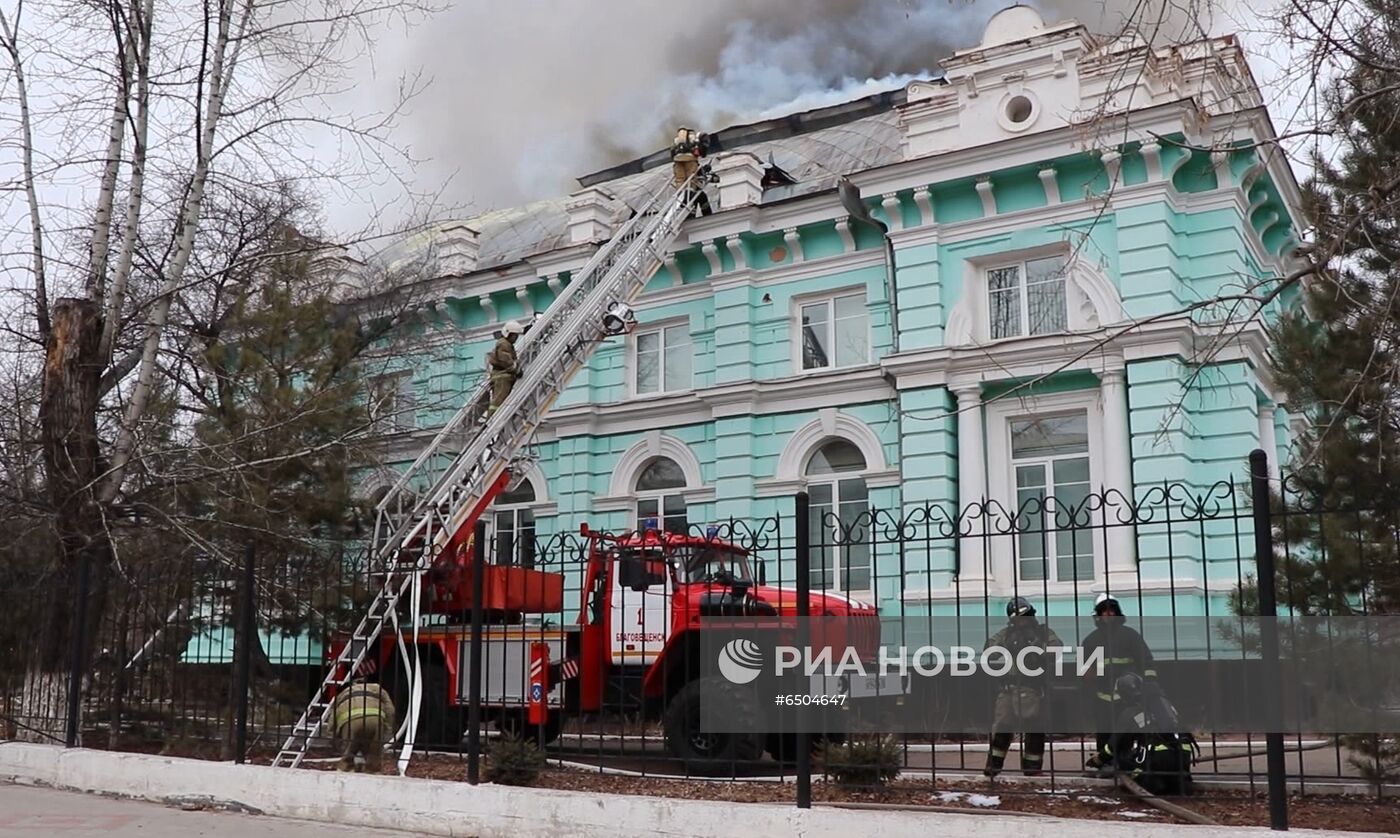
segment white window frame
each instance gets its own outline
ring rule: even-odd
[[[528,478],[524,478],[527,485],[531,486],[535,499],[530,501],[500,504],[494,502],[488,511],[488,530],[487,535],[489,548],[487,555],[492,563],[498,559],[496,552],[498,537],[496,515],[504,513],[511,515],[512,532],[517,534],[516,546],[518,552],[518,534],[521,530],[521,513],[530,513],[532,520],[530,529],[534,532],[538,527],[538,509],[540,505],[538,488]],[[512,556],[513,563],[520,557]]]
[[[1055,250],[1050,252],[1023,254],[1011,259],[1002,259],[985,263],[981,267],[983,300],[985,313],[985,326],[988,339],[996,341],[1061,334],[1071,329],[1071,317],[1070,312],[1071,290],[1070,274],[1072,263],[1068,254]],[[1060,281],[1062,285],[1061,297],[1065,307],[1063,321],[1065,326],[1062,330],[1033,333],[1029,319],[1030,315],[1029,275],[1027,263],[1052,258],[1061,258],[1063,265]],[[993,309],[991,302],[993,292],[990,282],[992,272],[1015,267],[1018,272],[1018,309],[1019,313],[1018,332],[993,338]]]
[[[694,336],[690,328],[689,318],[682,317],[651,322],[635,331],[627,342],[627,356],[626,369],[628,394],[633,397],[645,398],[689,392],[694,389],[694,380],[696,372],[693,352],[689,379],[682,388],[667,389],[665,360],[666,346],[665,333],[667,329],[679,327],[684,328],[691,347],[695,346]],[[646,334],[660,334],[660,360],[658,384],[659,390],[644,393],[638,390],[639,362],[639,346],[641,337]]]
[[[389,433],[402,433],[418,429],[418,403],[414,373],[410,370],[402,370],[374,376],[371,380],[368,394],[370,399],[371,419],[377,421],[388,421]],[[407,391],[412,408],[406,409],[401,406],[401,399]],[[392,397],[387,404],[381,407],[377,404],[385,393],[392,393]],[[392,391],[384,386],[392,383]]]
[[[1083,411],[1087,414],[1089,441],[1089,471],[1090,493],[1104,492],[1105,476],[1110,473],[1103,444],[1104,432],[1103,402],[1098,388],[1028,397],[996,400],[986,406],[987,440],[988,496],[998,502],[1012,515],[1017,509],[1014,464],[1011,454],[1011,422],[1015,420]],[[1100,513],[1095,512],[1089,521],[1092,528],[1091,557],[1094,569],[1092,579],[1061,582],[1054,578],[1019,582],[1019,569],[1014,536],[996,536],[989,539],[988,561],[992,577],[1000,582],[1004,593],[1015,590],[1067,594],[1077,590],[1082,593],[1103,581],[1105,544]],[[1119,456],[1128,456],[1127,452],[1119,452]]]
[[[791,355],[794,372],[799,375],[838,369],[850,369],[870,364],[873,351],[873,325],[869,305],[869,295],[866,286],[860,285],[797,297],[792,299],[791,322]],[[835,345],[835,301],[840,298],[860,296],[866,324],[866,356],[858,362],[838,365],[833,356],[827,366],[808,368],[804,367],[802,310],[806,306],[825,303],[828,309],[829,336],[834,351]]]
[[[678,497],[684,505],[688,530],[691,503],[687,497],[688,486],[684,485],[663,490],[640,490],[637,486],[643,473],[657,459],[669,459],[685,475],[685,469],[678,460],[663,453],[648,459],[632,478],[633,512],[633,519],[639,530],[643,520],[652,516],[643,516],[640,510],[641,502],[654,500],[657,505],[657,529],[665,531],[665,500],[669,497]]]
[[[842,472],[805,478],[804,485],[809,494],[812,487],[825,484],[831,488],[832,503],[829,511],[839,517],[842,502],[839,489],[840,483],[845,480],[860,479],[865,485],[867,512],[870,506],[870,483],[867,476],[869,469],[867,462],[867,468],[859,471]],[[872,591],[872,587],[845,589],[843,586],[845,579],[844,569],[847,564],[846,558],[850,545],[832,545],[833,559],[831,571],[833,583],[831,587],[818,589],[814,586],[813,590],[821,590],[855,597],[868,596]],[[870,581],[874,582],[874,543],[867,545],[869,552],[867,559]],[[823,519],[817,523],[824,525],[826,509],[819,513]]]

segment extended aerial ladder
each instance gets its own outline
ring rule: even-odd
[[[395,626],[403,665],[411,667],[409,715],[399,733],[405,742],[399,759],[401,771],[411,753],[421,695],[421,672],[404,647],[397,614],[403,596],[410,596],[410,629],[416,630],[423,577],[438,561],[464,548],[480,515],[509,482],[511,470],[556,399],[603,339],[626,331],[634,321],[630,307],[661,264],[699,198],[704,169],[692,182],[678,188],[668,179],[587,262],[517,342],[516,353],[524,373],[502,405],[492,414],[489,382],[485,376],[465,402],[377,505],[375,529],[368,549],[371,569],[384,576],[381,586],[272,763],[296,768],[326,724],[334,692],[346,686],[389,624]]]

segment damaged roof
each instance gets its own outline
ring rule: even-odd
[[[752,124],[731,127],[711,135],[712,154],[740,149],[776,166],[797,182],[767,188],[762,199],[765,204],[831,189],[839,176],[896,162],[901,156],[901,141],[896,108],[906,100],[903,88],[837,105]],[[433,244],[445,229],[464,224],[478,233],[477,271],[499,268],[569,245],[567,196],[560,196],[435,226],[408,237],[380,251],[373,259],[391,271],[431,256]],[[669,150],[664,150],[579,178],[581,185],[594,187],[610,199],[616,224],[622,221],[652,193],[669,173]]]

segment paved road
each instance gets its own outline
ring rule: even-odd
[[[254,835],[272,835],[289,838],[404,838],[411,833],[360,828],[225,812],[185,811],[152,803],[110,799],[92,795],[23,786],[0,784],[0,837],[39,838],[43,836],[101,836],[109,838],[188,838],[195,836],[238,838]]]

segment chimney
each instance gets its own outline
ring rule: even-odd
[[[714,173],[718,177],[719,209],[724,210],[742,206],[756,205],[761,202],[763,191],[762,184],[765,168],[759,158],[747,152],[736,152],[720,156],[712,165]]]
[[[442,228],[437,235],[435,243],[438,269],[439,275],[465,275],[475,270],[479,251],[479,232],[462,222],[453,222]]]
[[[571,196],[566,205],[568,216],[568,224],[571,244],[583,244],[603,241],[611,236],[614,211],[610,206],[611,197],[597,188],[588,188]]]

